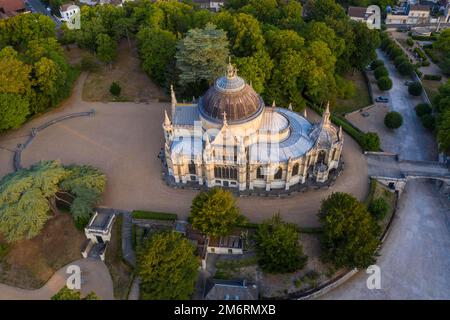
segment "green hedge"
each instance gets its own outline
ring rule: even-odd
[[[160,220],[164,220],[173,221],[177,220],[177,214],[160,212],[144,211],[136,210],[132,212],[132,217],[136,219],[143,219]]]
[[[432,35],[433,36],[423,36],[413,35],[412,38],[413,40],[426,41],[433,41],[437,40],[437,37]]]
[[[440,61],[436,56],[433,51],[432,46],[431,48],[429,47],[424,47],[424,50],[425,52],[431,60],[432,62],[438,64]]]
[[[423,61],[424,61],[428,60],[426,55],[419,47],[415,47],[417,48],[414,48],[414,52],[416,52]]]
[[[422,77],[426,80],[432,80],[439,81],[443,78],[441,77],[443,76],[439,75],[426,74]]]

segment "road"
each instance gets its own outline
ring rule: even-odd
[[[450,277],[448,273],[450,269],[450,202],[448,198],[440,194],[434,182],[427,180],[414,180],[408,182],[399,202],[398,209],[388,237],[380,253],[377,263],[381,270],[381,290],[369,290],[366,286],[367,274],[362,270],[347,282],[325,295],[320,299],[450,299]],[[384,60],[393,81],[393,87],[389,94],[391,101],[391,108],[403,114],[404,124],[389,139],[390,151],[398,153],[401,159],[424,161],[425,160],[435,161],[435,142],[431,141],[424,132],[422,126],[415,115],[412,102],[403,83],[405,79],[399,75],[388,59],[379,52],[379,58]]]
[[[46,7],[41,1],[37,0],[27,0],[28,5],[34,10],[34,12],[43,14],[44,15],[49,16],[55,23],[57,28],[59,28],[61,24],[61,22],[52,15],[51,14],[49,11],[47,11]]]

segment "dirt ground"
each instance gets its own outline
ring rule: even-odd
[[[154,84],[141,68],[136,46],[133,43],[130,48],[126,40],[119,43],[117,59],[111,68],[109,65],[104,66],[98,71],[89,74],[84,85],[82,97],[86,101],[114,101],[115,98],[110,94],[109,89],[112,82],[117,82],[121,87],[120,101],[151,100],[156,100],[167,101],[167,98],[162,88]]]
[[[41,287],[46,281],[50,279],[57,270],[70,262],[81,258],[81,249],[85,239],[84,234],[76,229],[71,215],[67,213],[59,213],[49,220],[40,234],[33,239],[20,241],[12,245],[8,253],[0,263],[0,283],[2,283],[26,289],[35,289]]]

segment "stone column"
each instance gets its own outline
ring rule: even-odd
[[[270,169],[271,169],[271,167],[270,162],[266,167],[266,176],[265,174],[266,182],[266,191],[270,191],[271,188],[270,185],[273,178],[273,176]]]

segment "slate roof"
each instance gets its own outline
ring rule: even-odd
[[[258,300],[259,296],[259,291],[257,286],[252,284],[247,284],[245,280],[228,280],[208,279],[206,283],[205,290],[205,299],[208,300]]]

